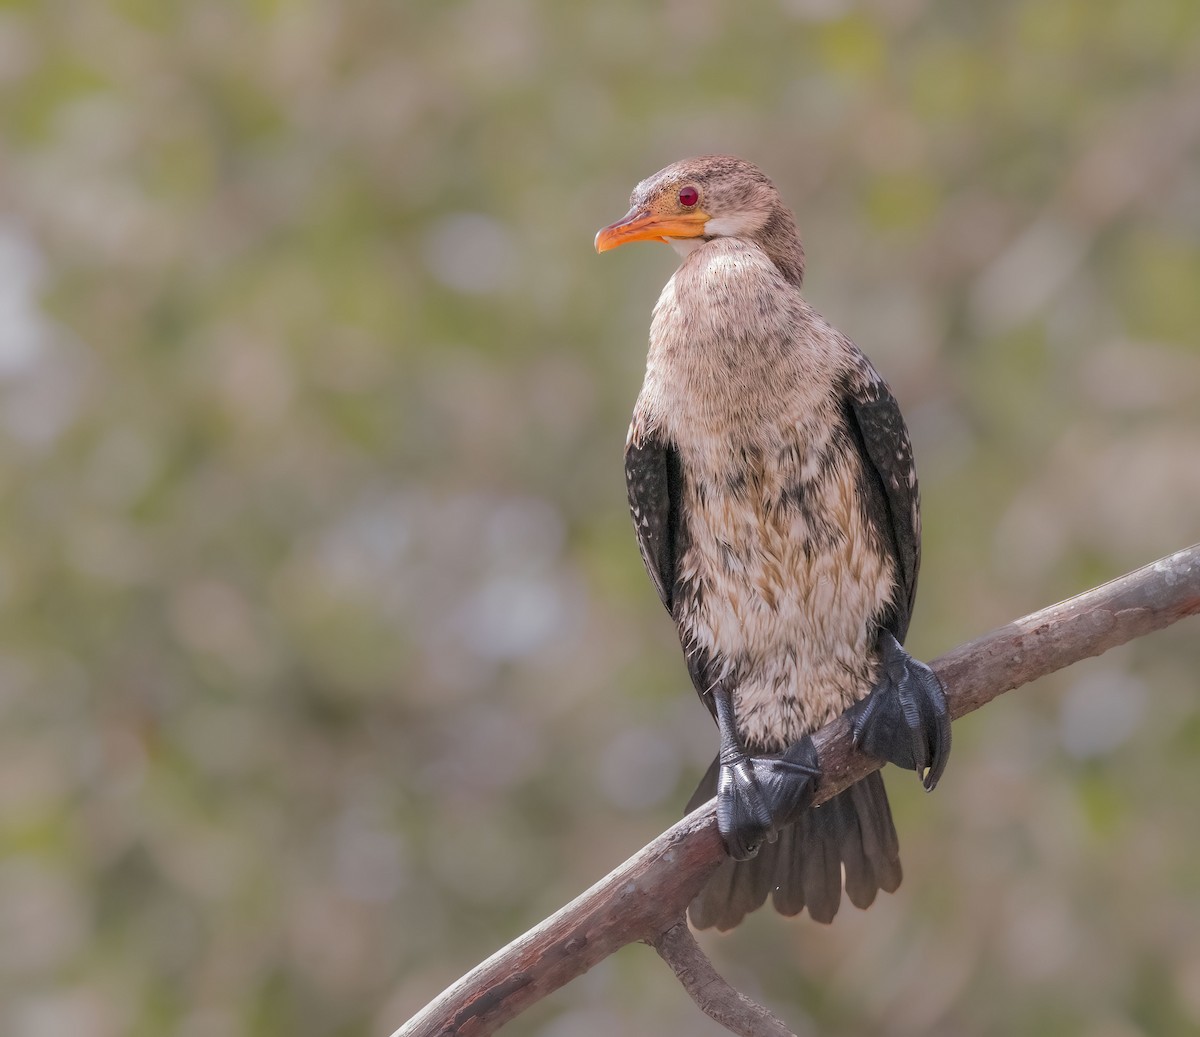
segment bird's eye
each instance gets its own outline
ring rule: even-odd
[[[699,199],[699,194],[697,188],[690,186],[686,186],[681,188],[678,195],[678,199],[681,205],[685,207],[692,207],[696,205]]]

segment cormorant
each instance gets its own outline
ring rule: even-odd
[[[688,909],[695,926],[729,929],[768,898],[786,916],[805,908],[816,921],[831,922],[844,889],[856,907],[869,907],[878,890],[895,891],[901,879],[898,843],[881,775],[876,772],[819,807],[809,806],[819,767],[810,734],[849,708],[859,748],[918,773],[931,790],[943,772],[951,746],[950,720],[942,687],[932,671],[901,648],[912,613],[920,555],[918,488],[908,431],[890,389],[859,349],[811,308],[800,293],[805,257],[792,214],[760,169],[732,156],[709,156],[676,162],[636,185],[627,216],[596,234],[598,252],[639,240],[665,240],[684,257],[654,306],[645,379],[634,410],[624,458],[629,500],[644,564],[678,630],[692,682],[720,728],[720,750],[687,809],[716,795],[719,827],[730,855]]]

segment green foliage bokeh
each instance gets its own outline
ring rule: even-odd
[[[999,623],[1200,539],[1200,7],[1194,0],[631,2],[40,1],[0,6],[0,1032],[27,1037],[387,1034],[450,981],[598,878],[675,818],[716,744],[633,544],[619,460],[652,305],[675,257],[649,245],[597,258],[590,243],[640,178],[685,154],[732,151],[762,164],[797,211],[809,257],[808,298],[871,355],[895,389],[911,424],[925,501],[924,569],[910,647],[928,657]],[[907,870],[901,891],[826,927],[764,913],[706,946],[730,979],[795,1021],[811,1016],[821,1033],[1173,1035],[1200,1031],[1200,713],[1196,630],[1187,624],[1017,692],[956,726],[954,759],[936,796],[898,772],[888,776]],[[646,948],[628,948],[509,1027],[513,1034],[715,1033]]]

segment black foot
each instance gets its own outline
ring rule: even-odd
[[[935,787],[945,768],[951,747],[951,723],[944,691],[938,678],[928,666],[909,655],[889,632],[881,630],[879,643],[881,663],[880,681],[869,695],[849,709],[855,747],[905,769],[916,770],[928,792]]]
[[[754,857],[765,838],[772,841],[781,827],[794,823],[810,805],[819,771],[816,752],[811,738],[806,735],[782,754],[769,756],[748,756],[736,748],[723,752],[718,778],[717,801],[718,826],[729,854],[735,861]]]

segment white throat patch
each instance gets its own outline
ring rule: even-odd
[[[686,257],[714,237],[732,237],[751,238],[759,228],[757,221],[750,214],[736,215],[709,219],[704,226],[704,237],[684,238],[676,238],[668,237],[663,239],[682,257]]]
[[[706,243],[706,239],[702,237],[686,238],[679,238],[667,237],[663,239],[682,257],[685,257]]]
[[[709,219],[705,225],[705,235],[712,237],[752,237],[759,228],[758,223],[750,214],[741,213],[736,215]]]

